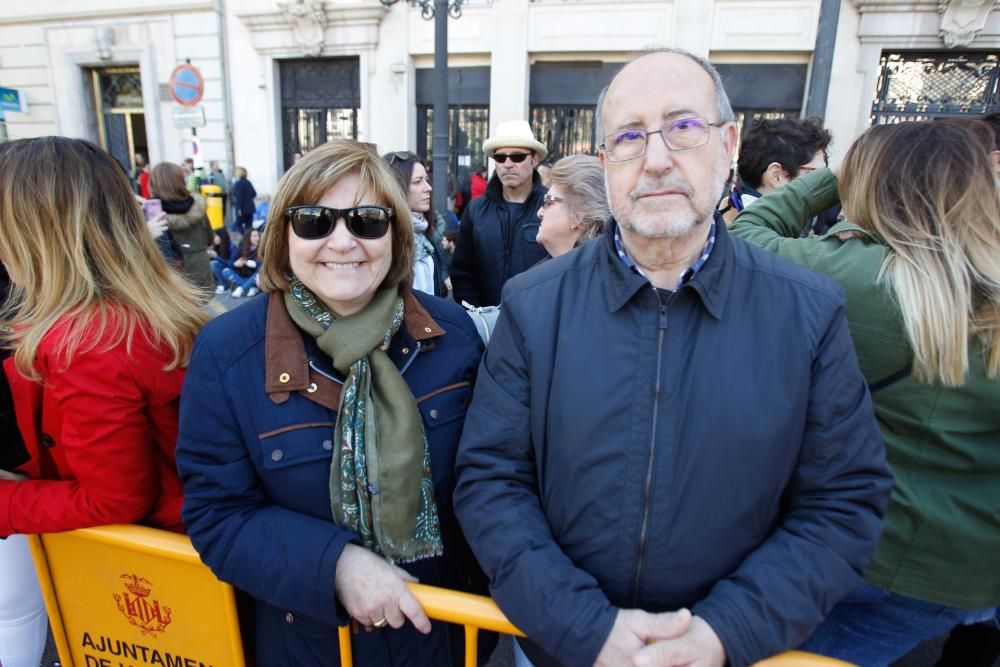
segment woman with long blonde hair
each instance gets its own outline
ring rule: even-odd
[[[4,365],[11,386],[18,423],[32,458],[21,470],[29,479],[7,470],[0,480],[0,535],[59,531],[101,524],[141,521],[180,532],[180,485],[174,468],[177,404],[183,373],[195,336],[207,317],[197,303],[197,290],[169,269],[153,242],[124,172],[111,156],[90,142],[56,137],[12,141],[0,148],[0,258],[11,275],[11,289],[3,311],[4,326],[0,342],[14,352]]]
[[[838,181],[829,169],[806,175],[744,210],[731,228],[733,234],[836,279],[848,294],[847,314],[862,371],[867,378],[896,480],[880,544],[864,574],[866,582],[838,605],[803,648],[863,665],[890,664],[923,640],[946,634],[953,626],[992,619],[1000,600],[1000,530],[997,523],[1000,504],[1000,204],[989,156],[994,142],[988,127],[975,121],[943,120],[872,127],[853,144],[844,161],[838,187],[847,221],[836,224],[826,235],[797,239],[805,220],[837,203]]]

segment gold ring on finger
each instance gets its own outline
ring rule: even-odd
[[[382,628],[388,625],[388,620],[384,616],[376,620],[371,624],[376,628]]]

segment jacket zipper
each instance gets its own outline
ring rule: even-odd
[[[308,363],[310,368],[322,376],[335,382],[343,386],[344,382],[318,368],[311,359]],[[400,375],[404,374],[412,363],[414,359],[419,353],[421,349],[421,342],[417,341],[413,355],[408,359],[403,367],[400,371]]]
[[[344,385],[344,382],[330,374],[329,374],[318,368],[312,360],[309,360],[308,364],[311,369],[326,378],[340,385]]]
[[[658,340],[656,370],[656,378],[654,386],[650,450],[644,488],[643,507],[638,546],[637,563],[635,573],[632,608],[637,608],[640,594],[640,585],[644,567],[645,545],[647,537],[650,506],[655,459],[659,401],[661,390],[662,355],[667,325],[667,315],[668,307],[676,293],[672,293],[665,301],[659,291],[654,288],[659,304],[658,327]]]
[[[400,374],[403,375],[411,365],[422,349],[422,345],[420,341],[417,341],[413,353],[406,362],[400,371]]]

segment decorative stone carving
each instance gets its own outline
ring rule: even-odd
[[[109,26],[102,26],[94,29],[94,35],[93,40],[98,57],[103,61],[107,61],[113,59],[113,48],[116,42],[116,37],[114,29]]]
[[[330,3],[325,5],[325,41],[321,49],[323,55],[355,55],[373,50],[379,42],[379,25],[388,12],[388,8],[375,0],[359,0],[351,3]],[[276,58],[303,57],[303,48],[292,34],[293,27],[282,7],[277,2],[269,5],[252,7],[234,12],[249,32],[254,49],[259,53]],[[286,4],[298,4],[290,1]]]
[[[941,15],[941,25],[939,34],[948,48],[965,47],[969,46],[984,27],[991,11],[1000,4],[997,0],[939,0],[938,10]]]
[[[321,55],[325,45],[325,32],[327,25],[326,12],[322,0],[294,0],[276,3],[293,29],[293,36],[296,42],[302,48],[304,56],[313,57]]]

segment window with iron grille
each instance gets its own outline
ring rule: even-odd
[[[470,170],[484,163],[485,157],[482,151],[482,146],[489,134],[489,109],[486,104],[466,107],[449,106],[449,163],[453,172],[461,177],[467,177]],[[433,107],[429,105],[417,105],[417,153],[425,157],[428,162],[433,162]]]
[[[359,59],[355,57],[343,58],[293,60],[281,61],[279,65],[283,139],[284,168],[290,167],[296,152],[305,152],[330,140],[338,138],[358,139],[358,114],[360,105]]]
[[[1000,96],[997,91],[1000,78],[1000,52],[884,52],[881,58],[880,73],[871,115],[872,124],[881,124],[949,117],[978,116],[1000,110]]]

